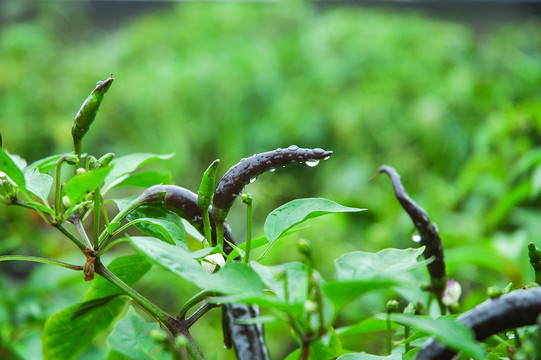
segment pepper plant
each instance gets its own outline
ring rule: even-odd
[[[224,341],[240,360],[271,358],[265,342],[263,326],[268,321],[286,323],[299,346],[286,359],[337,359],[346,360],[396,358],[440,359],[460,351],[467,356],[482,360],[488,355],[499,359],[503,353],[526,354],[541,353],[541,346],[535,340],[537,315],[541,312],[539,289],[498,293],[492,300],[454,319],[459,310],[460,286],[446,274],[442,240],[427,213],[408,196],[395,169],[384,165],[379,171],[390,176],[397,199],[411,218],[418,233],[418,246],[406,249],[387,248],[375,253],[356,251],[344,254],[335,260],[335,276],[329,279],[322,278],[313,259],[314,250],[309,240],[301,239],[296,246],[301,261],[268,265],[261,261],[275,242],[283,241],[309,219],[333,213],[359,213],[365,209],[347,207],[323,198],[295,199],[273,210],[264,222],[264,236],[252,238],[252,205],[258,201],[242,190],[261,174],[289,164],[304,163],[313,166],[333,155],[329,150],[300,148],[295,145],[253,155],[232,166],[217,183],[220,160],[215,160],[204,173],[197,193],[169,183],[169,177],[152,171],[140,171],[146,164],[173,156],[135,153],[117,157],[113,154],[94,155],[83,153],[83,141],[113,80],[109,78],[99,82],[79,110],[72,125],[73,152],[49,156],[30,163],[0,147],[0,199],[6,205],[23,207],[38,214],[44,222],[56,229],[81,252],[80,261],[74,264],[36,256],[2,255],[0,261],[14,260],[39,262],[82,272],[81,280],[93,282],[84,298],[50,317],[42,330],[43,359],[76,359],[102,332],[107,332],[107,359],[205,359],[204,349],[190,331],[208,311],[222,310]],[[154,264],[200,288],[175,314],[169,314],[132,287]],[[391,291],[399,299],[390,301],[385,314],[376,314],[360,323],[336,326],[340,311],[360,296],[373,291]],[[342,336],[358,336],[380,330],[387,338],[386,354],[353,353],[342,346]],[[246,206],[246,240],[239,244],[226,221],[231,207],[238,196]],[[101,257],[120,242],[129,242],[135,251],[105,263]],[[134,186],[145,189],[128,198],[114,198],[115,188]],[[540,251],[532,244],[529,249],[538,282]],[[429,282],[420,286],[419,279],[427,276],[419,269],[427,266]],[[198,246],[190,245],[186,238],[198,239]],[[520,341],[521,337],[533,345],[526,349]],[[512,329],[512,334],[493,334]],[[116,204],[115,211],[105,204]],[[255,256],[253,250],[258,248],[261,254]],[[130,299],[133,305],[126,311]]]

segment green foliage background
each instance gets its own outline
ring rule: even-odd
[[[411,221],[400,209],[386,177],[367,182],[382,164],[395,166],[411,196],[424,207],[439,227],[446,250],[449,274],[463,284],[464,310],[485,299],[485,287],[513,282],[517,287],[534,280],[527,261],[526,244],[531,241],[540,246],[539,195],[541,188],[541,25],[534,21],[510,24],[479,34],[464,25],[432,19],[424,15],[354,7],[319,8],[305,3],[184,3],[147,14],[114,29],[92,28],[81,7],[34,3],[30,20],[17,17],[25,6],[10,2],[3,4],[6,18],[0,32],[0,128],[5,149],[31,161],[55,153],[71,151],[70,128],[74,115],[96,81],[114,73],[115,80],[85,141],[86,151],[98,155],[111,151],[121,156],[132,152],[177,153],[157,170],[170,169],[174,183],[196,190],[202,172],[214,158],[221,158],[219,176],[244,156],[292,144],[334,150],[334,156],[313,169],[300,165],[264,175],[246,189],[254,196],[256,236],[262,235],[262,222],[272,209],[294,198],[320,196],[351,206],[369,208],[361,215],[336,216],[311,222],[312,226],[273,248],[266,263],[300,259],[292,249],[298,236],[309,238],[314,244],[317,266],[326,277],[332,275],[333,259],[347,251],[411,246]],[[0,265],[0,355],[29,358],[40,352],[39,336],[44,320],[51,314],[80,300],[88,285],[67,271],[21,264]],[[24,210],[0,208],[0,253],[30,253],[82,262],[53,230],[43,228],[38,219],[29,224]],[[171,290],[171,276],[155,268],[140,290],[172,313],[192,294],[184,283]],[[221,350],[218,314],[197,327],[195,337],[212,359],[230,359],[233,354]],[[388,294],[378,294],[349,305],[339,323],[352,324],[384,308]],[[294,344],[281,327],[269,324],[267,336],[273,358],[283,358]],[[379,353],[383,342],[378,338],[343,339],[349,349]],[[244,235],[244,208],[236,203],[230,222],[240,240]],[[100,353],[99,344],[82,358],[96,358]]]

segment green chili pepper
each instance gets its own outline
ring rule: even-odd
[[[198,193],[198,205],[204,213],[208,209],[211,204],[214,193],[215,183],[217,170],[220,160],[216,158],[210,165],[204,173],[200,186]]]
[[[110,164],[110,163],[113,159],[115,156],[115,154],[113,153],[107,153],[98,159],[97,162],[96,168],[99,168],[104,167]]]
[[[535,274],[535,282],[539,284],[541,284],[541,252],[536,246],[534,243],[529,243],[528,246],[528,254],[531,266],[533,267]]]
[[[72,127],[72,135],[74,143],[75,153],[79,155],[81,154],[81,145],[82,139],[88,130],[95,118],[99,109],[99,107],[105,94],[114,80],[111,76],[103,81],[98,81],[95,88],[84,102],[76,115]]]

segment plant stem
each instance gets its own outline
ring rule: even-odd
[[[101,196],[100,189],[98,186],[94,192],[94,210],[93,208],[94,216],[94,231],[93,235],[94,243],[94,249],[96,249],[97,245],[96,240],[99,236],[100,221],[101,209]]]
[[[0,257],[0,261],[14,260],[23,261],[29,261],[42,263],[59,266],[72,270],[81,271],[83,270],[83,266],[75,265],[63,262],[45,258],[33,256],[17,255],[5,255]]]
[[[178,318],[183,319],[185,319],[186,315],[190,308],[194,306],[196,304],[208,298],[208,297],[215,296],[217,293],[213,291],[205,290],[203,290],[195,295],[190,299],[186,302],[179,313]]]
[[[204,233],[205,241],[203,241],[203,247],[206,247],[211,243],[212,239],[211,230],[210,219],[208,211],[202,210],[203,225],[204,229]]]
[[[387,355],[391,355],[392,353],[392,336],[391,321],[391,317],[390,313],[387,313],[386,326],[387,324],[386,335],[386,341]]]
[[[224,239],[223,241],[224,231],[224,222],[223,220],[217,221],[215,219],[216,236],[217,246],[219,250],[220,253],[223,253],[223,245]]]
[[[408,325],[404,326],[404,337],[406,341],[410,336],[410,330],[411,330],[410,326],[406,326]],[[405,342],[405,351],[406,353],[410,351],[411,349],[411,345],[409,341],[407,342]]]
[[[81,220],[78,216],[74,219],[73,223],[86,246],[87,249],[93,249],[93,246],[88,236]]]
[[[252,233],[252,204],[253,200],[249,193],[245,199],[243,196],[243,201],[247,206],[247,235],[246,242],[245,255],[243,261],[247,264],[249,264],[250,253],[251,249]]]
[[[187,326],[190,327],[199,319],[210,310],[220,305],[218,305],[207,302],[206,302],[195,312],[189,317],[186,321]]]

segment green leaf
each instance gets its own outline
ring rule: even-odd
[[[100,276],[96,277],[83,302],[69,307],[53,315],[47,320],[42,338],[44,359],[73,359],[92,343],[93,339],[104,330],[108,329],[123,309],[128,300],[126,296],[118,296],[123,292]],[[132,255],[115,259],[109,264],[108,268],[127,284],[131,286],[141,278],[151,267],[141,255]]]
[[[96,336],[103,331],[111,326],[115,319],[122,310],[128,301],[127,297],[111,296],[109,297],[96,299],[73,305],[53,315],[47,320],[42,337],[43,353],[44,360],[55,360],[60,359],[67,360],[74,359],[87,348]]]
[[[387,321],[371,317],[355,325],[338,328],[336,329],[336,333],[340,336],[356,336],[374,332],[383,331],[387,330]],[[397,327],[393,322],[393,328]]]
[[[104,194],[126,179],[129,174],[146,164],[159,160],[163,160],[171,158],[174,154],[161,155],[146,153],[135,153],[119,157],[114,159],[110,164],[113,165],[113,169],[105,179],[105,183],[102,192]]]
[[[485,352],[481,344],[476,341],[472,330],[467,326],[449,318],[443,318],[435,319],[425,316],[416,316],[414,317],[401,314],[391,314],[391,320],[404,325],[408,325],[422,332],[435,336],[437,340],[448,346],[450,348],[457,351],[462,351],[466,354],[478,360],[485,359]],[[381,314],[378,318],[382,319],[386,318],[387,314]]]
[[[202,289],[217,291],[225,294],[256,293],[263,291],[263,285],[257,274],[249,267],[245,264],[241,263],[230,263],[214,274],[209,274],[205,272],[199,263],[191,255],[191,254],[179,246],[174,246],[157,239],[149,237],[130,237],[130,240],[136,249],[156,263],[175,274],[187,280]]]
[[[294,200],[285,204],[274,210],[268,216],[264,225],[264,231],[265,235],[269,241],[269,246],[287,230],[311,218],[333,213],[348,212],[358,212],[366,209],[346,207],[324,198],[307,198]]]
[[[83,174],[77,175],[68,180],[65,185],[64,189],[66,194],[71,202],[72,206],[74,206],[78,203],[89,193],[93,191],[101,185],[105,178],[111,171],[112,167],[107,167],[87,172]]]
[[[414,268],[425,265],[427,261],[418,262],[417,259],[424,251],[424,247],[413,249],[398,249],[390,248],[382,250],[376,253],[357,251],[348,253],[341,256],[335,260],[335,264],[336,270],[335,279],[339,281],[346,281],[371,278],[377,276],[394,277]]]
[[[362,353],[358,353],[346,354],[341,356],[336,359],[339,360],[402,360],[402,355],[400,354],[394,354],[387,356],[382,356],[374,355],[363,352]]]
[[[131,286],[138,282],[150,269],[151,265],[144,256],[137,254],[119,257],[118,257],[111,261],[107,268],[129,286]],[[98,276],[93,280],[92,285],[85,296],[84,301],[115,295],[120,295],[124,292],[118,288],[101,276]]]
[[[25,179],[24,175],[20,167],[17,165],[13,155],[9,155],[6,150],[0,148],[0,171],[6,174],[19,188],[24,190],[26,188]]]
[[[390,278],[372,278],[370,279],[364,279],[345,281],[334,281],[328,282],[322,285],[322,291],[333,303],[338,310],[358,297],[368,292],[388,288],[397,285],[397,281]]]
[[[331,328],[328,333],[323,336],[311,345],[311,353],[309,359],[314,360],[333,360],[343,353],[341,341],[335,332],[333,328]]]
[[[142,187],[147,188],[157,184],[169,184],[173,181],[171,173],[161,173],[154,171],[147,171],[138,173],[132,174],[122,178],[122,180],[109,187],[108,189],[130,186],[137,187]]]
[[[107,339],[107,345],[112,349],[126,356],[131,359],[140,360],[156,359],[157,360],[170,360],[172,355],[164,351],[164,345],[156,342],[150,335],[151,330],[159,330],[160,326],[155,322],[147,322],[142,318],[136,314],[132,307],[130,307],[125,317],[116,323],[114,329]]]
[[[54,181],[52,177],[46,174],[41,174],[37,168],[28,168],[28,167],[24,170],[24,174],[26,185],[26,189],[30,192],[38,197],[42,200],[44,204],[48,204],[48,198],[53,182]]]
[[[27,166],[27,168],[37,168],[40,173],[46,173],[53,169],[57,166],[58,161],[62,156],[71,155],[73,154],[56,154],[58,155],[53,155],[36,161]]]
[[[181,245],[186,251],[190,251],[186,240],[184,224],[179,216],[159,207],[149,206],[141,206],[130,214],[127,218],[130,222],[139,221],[134,223],[135,227],[145,234],[160,239],[173,245]]]

